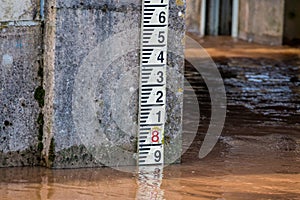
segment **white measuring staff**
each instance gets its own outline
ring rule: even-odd
[[[143,0],[142,11],[141,43],[140,70],[139,111],[139,124],[138,147],[138,166],[155,165],[162,165],[164,162],[163,154],[164,156],[164,132],[166,105],[166,74],[167,52],[168,27],[169,5],[169,0]]]

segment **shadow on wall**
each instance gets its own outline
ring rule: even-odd
[[[300,6],[300,1],[298,0],[286,0],[285,3],[285,7],[284,26],[284,31],[283,40],[284,44],[293,45],[300,45],[300,12],[299,14]]]

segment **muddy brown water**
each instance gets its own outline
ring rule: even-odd
[[[272,47],[246,43],[228,38],[218,38],[197,39],[213,57],[224,80],[228,104],[227,116],[224,129],[218,143],[211,153],[203,159],[198,159],[198,153],[209,124],[210,114],[210,98],[205,83],[199,74],[195,73],[195,69],[187,61],[185,75],[194,89],[200,104],[200,121],[197,136],[182,158],[182,164],[168,166],[164,169],[161,186],[151,192],[160,194],[159,199],[197,199],[232,200],[239,199],[300,200],[300,66],[300,50],[288,47]],[[137,174],[127,173],[108,168],[60,170],[52,170],[40,167],[26,167],[22,168],[0,168],[0,200],[13,199],[63,199],[137,199],[138,196],[142,196],[140,188],[145,184],[151,187],[151,180],[140,182]],[[184,121],[187,125],[194,120],[193,116],[187,116]],[[189,99],[189,91],[185,91],[185,98]]]
[[[262,149],[255,152],[251,152],[251,143],[246,147],[242,147],[238,145],[229,147],[224,152],[224,147],[217,146],[212,153],[207,158],[200,160],[194,157],[192,161],[186,160],[180,165],[173,165],[165,168],[161,187],[159,192],[162,194],[163,199],[210,199],[221,200],[230,199],[258,199],[291,200],[300,198],[300,161],[299,152],[266,151]],[[63,200],[68,199],[134,199],[138,196],[139,188],[136,175],[117,171],[109,168],[93,169],[59,170],[51,170],[43,168],[11,168],[9,169],[1,169],[0,176],[0,199],[59,199]]]

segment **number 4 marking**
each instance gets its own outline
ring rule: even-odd
[[[157,60],[161,61],[162,64],[164,60],[164,53],[165,52],[161,51],[157,58]]]

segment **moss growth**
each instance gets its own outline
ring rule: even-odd
[[[176,5],[179,6],[184,6],[184,1],[182,0],[176,0]]]
[[[9,24],[9,22],[0,22],[0,30],[7,28],[8,28]]]
[[[169,136],[164,136],[164,143],[166,144],[170,144],[171,141],[171,137]]]
[[[42,141],[43,137],[43,128],[40,126],[38,129],[38,140],[41,141]]]
[[[38,125],[43,125],[44,123],[43,116],[42,112],[40,112],[37,120]]]
[[[42,78],[40,79],[43,79],[43,66],[42,68],[43,64],[41,60],[40,62],[38,72],[38,76]]]
[[[137,153],[138,145],[138,141],[136,139],[134,143],[133,141],[133,148],[135,153]]]
[[[43,148],[43,144],[44,143],[40,142],[38,144],[38,151],[41,152],[42,152]],[[41,159],[41,158],[40,157],[40,159]]]
[[[40,165],[40,162],[37,155],[36,147],[34,146],[30,146],[24,150],[20,151],[10,151],[9,153],[5,153],[2,151],[0,151],[0,168],[3,167],[8,167],[27,166],[36,166]]]
[[[37,59],[38,69],[37,75],[40,79],[40,86],[37,87],[34,93],[34,97],[35,99],[38,103],[40,108],[42,108],[44,105],[45,91],[43,88],[43,77],[44,73],[43,68],[44,67],[43,56],[42,56],[44,53],[42,48],[40,59],[38,61]],[[37,119],[37,124],[38,132],[37,139],[38,137],[37,154],[38,158],[37,158],[40,163],[40,165],[44,165],[46,164],[45,159],[43,156],[42,152],[44,148],[43,140],[44,134],[43,135],[44,120],[44,116],[41,110],[40,112]],[[43,33],[43,28],[45,27],[42,27],[42,31]],[[42,25],[44,25],[43,22]]]
[[[42,112],[40,112],[37,120],[38,128],[38,140],[41,141],[42,141],[43,137],[43,129],[44,121]]]
[[[43,139],[43,129],[44,121],[43,117],[44,117],[42,112],[40,112],[37,119],[38,133],[38,139],[37,152],[38,152],[37,156],[37,160],[40,161],[40,164],[43,165],[46,163],[44,162],[43,161],[42,153],[44,146],[42,141]]]
[[[53,163],[55,159],[55,141],[53,137],[51,140],[51,141],[49,149],[48,156],[49,166],[52,167],[53,165]]]
[[[107,12],[108,11],[108,7],[105,3],[102,8],[101,7],[102,12]]]
[[[43,107],[44,105],[45,90],[44,90],[42,86],[40,86],[37,88],[36,89],[34,93],[34,97],[38,102],[40,107]]]

